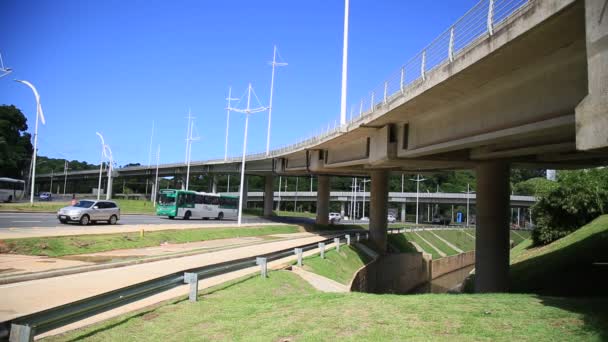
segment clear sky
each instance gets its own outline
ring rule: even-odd
[[[35,102],[30,90],[12,79],[24,79],[33,83],[39,91],[47,123],[39,128],[39,155],[98,162],[101,148],[95,131],[103,133],[119,165],[135,162],[147,164],[152,120],[156,121],[153,146],[161,145],[161,163],[185,161],[186,112],[191,108],[200,140],[193,144],[192,160],[202,160],[223,157],[226,119],[225,102],[228,86],[233,86],[233,97],[241,97],[250,81],[263,105],[268,104],[273,44],[277,44],[281,57],[289,66],[277,68],[272,122],[271,147],[291,143],[339,120],[344,0],[179,1],[71,0],[3,0],[0,15],[0,49],[6,66],[13,68],[14,73],[0,79],[0,104],[14,104],[24,112],[33,132],[35,115]],[[351,0],[350,17],[348,88],[348,108],[393,73],[475,4],[476,0],[413,1],[393,0]],[[267,112],[252,115],[250,122],[248,153],[265,151]],[[229,155],[240,155],[245,117],[233,111],[230,124]]]

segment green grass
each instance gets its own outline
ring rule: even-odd
[[[33,206],[29,203],[0,203],[0,211],[11,211],[34,212],[57,212],[60,208],[71,205],[70,201],[65,202],[59,201],[61,202],[35,202]],[[152,202],[141,200],[130,200],[119,199],[113,200],[117,203],[121,210],[121,214],[155,214],[155,209]]]
[[[459,248],[465,252],[475,250],[475,240],[470,236],[465,233],[461,230],[434,230],[433,232],[447,241]]]
[[[15,239],[4,240],[3,247],[9,253],[32,255],[40,255],[54,257],[101,252],[120,249],[140,248],[153,246],[157,246],[163,242],[176,243],[183,243],[228,238],[258,236],[275,234],[294,233],[299,231],[299,226],[280,225],[276,226],[269,226],[245,228],[214,228],[150,231],[145,233],[144,237],[139,237],[139,232],[110,234],[31,238]]]
[[[426,253],[431,254],[433,259],[436,259],[441,258],[441,255],[433,248],[429,245],[423,240],[415,233],[411,232],[412,233],[408,232],[409,233],[404,233],[405,236],[408,241],[412,241],[418,244]]]
[[[117,317],[101,323],[45,339],[49,341],[72,341],[84,339],[88,341],[341,341],[574,341],[599,341],[608,339],[607,317],[608,299],[568,299],[517,294],[458,295],[438,294],[412,295],[383,295],[359,293],[338,294],[317,292],[298,277],[286,271],[274,271],[265,280],[257,276],[233,282],[205,291],[196,303],[188,302],[185,298]]]
[[[510,239],[514,241],[515,246],[519,245],[522,241],[530,237],[530,233],[529,231],[517,230],[511,230],[510,233]]]
[[[428,231],[423,231],[421,232],[417,232],[421,235],[420,236],[427,240],[427,241],[440,250],[448,256],[459,254],[460,253],[450,247],[444,242],[435,236],[432,232]]]
[[[608,287],[608,215],[603,215],[576,231],[546,246],[531,248],[529,242],[514,250],[510,272],[512,290],[516,292],[529,292],[554,295],[580,296],[597,295],[605,295]]]
[[[397,248],[398,251],[402,253],[412,253],[417,252],[417,250],[407,239],[405,234],[389,234],[388,237],[388,244],[393,246],[393,247]]]
[[[356,271],[372,259],[352,246],[342,245],[339,253],[334,249],[327,250],[325,254],[326,259],[321,259],[319,255],[310,256],[303,260],[303,266],[305,270],[315,273],[345,285],[348,285],[354,276]]]

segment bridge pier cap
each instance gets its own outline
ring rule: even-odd
[[[605,7],[607,2],[595,0],[585,0],[585,23],[587,60],[588,94],[575,109],[576,131],[576,150],[588,150],[608,147],[608,15]]]

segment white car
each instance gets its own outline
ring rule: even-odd
[[[341,218],[341,214],[340,213],[332,212],[333,213],[329,213],[329,222],[332,223],[336,222],[340,222]]]
[[[387,217],[387,219],[388,223],[392,223],[396,222],[396,218],[391,214],[390,213]]]

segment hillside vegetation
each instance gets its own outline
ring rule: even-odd
[[[527,241],[513,250],[511,261],[511,289],[515,292],[528,292],[553,295],[578,296],[605,295],[608,287],[608,215],[603,215],[588,224],[566,236],[545,246],[533,248],[531,241]]]

